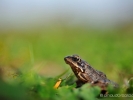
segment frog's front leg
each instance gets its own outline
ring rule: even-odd
[[[88,76],[88,74],[80,72],[78,74],[78,79],[82,81],[83,82],[88,83],[89,81],[89,84],[92,80],[92,78]]]

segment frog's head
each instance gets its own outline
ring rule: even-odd
[[[68,56],[64,58],[65,62],[70,65],[70,66],[76,75],[76,72],[78,75],[79,72],[83,72],[81,73],[85,72],[86,66],[86,62],[81,59],[78,55],[71,55],[73,56]]]

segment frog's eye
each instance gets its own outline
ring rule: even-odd
[[[73,57],[73,60],[76,61],[80,61],[80,58],[78,57]]]

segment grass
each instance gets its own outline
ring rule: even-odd
[[[77,54],[89,63],[96,69],[106,73],[107,77],[112,80],[116,82],[121,86],[120,90],[116,91],[111,88],[109,88],[110,93],[132,93],[132,83],[130,80],[130,88],[126,89],[122,87],[133,75],[133,63],[132,61],[133,57],[132,53],[133,49],[133,43],[132,34],[126,34],[120,31],[108,31],[104,32],[100,31],[92,31],[82,28],[68,28],[64,27],[60,28],[57,27],[53,28],[49,29],[44,29],[33,31],[34,30],[28,31],[8,31],[7,34],[0,34],[0,89],[0,99],[7,100],[38,100],[67,100],[71,98],[73,100],[81,100],[96,99],[100,91],[98,87],[90,87],[88,83],[81,88],[75,90],[75,77],[71,76],[63,81],[58,89],[54,89],[53,87],[59,78],[63,78],[68,75],[72,72],[69,66],[64,63],[64,57],[68,55]],[[123,98],[116,98],[119,99],[125,99]],[[24,34],[18,34],[22,32]]]

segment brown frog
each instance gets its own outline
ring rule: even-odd
[[[116,88],[119,85],[114,82],[108,79],[107,78],[105,74],[103,72],[96,70],[92,67],[87,62],[83,60],[77,55],[71,55],[73,56],[68,56],[64,58],[65,62],[70,65],[71,68],[77,78],[78,79],[76,83],[77,83],[77,87],[79,87],[83,85],[84,84],[89,83],[93,86],[99,86],[102,90],[103,91],[105,90],[106,91],[108,84],[114,85],[112,86]]]

